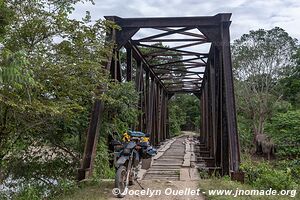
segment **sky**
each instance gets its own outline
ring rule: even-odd
[[[173,17],[196,16],[212,16],[219,13],[232,13],[231,36],[231,41],[238,38],[245,33],[247,33],[251,30],[256,30],[260,28],[269,29],[278,26],[286,30],[291,36],[300,40],[300,0],[94,0],[95,4],[87,3],[79,3],[75,6],[75,10],[71,16],[73,18],[80,19],[84,16],[86,11],[90,11],[93,20],[103,18],[103,16],[111,16],[113,15],[126,18],[127,17]]]

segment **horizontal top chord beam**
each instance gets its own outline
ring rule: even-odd
[[[124,27],[131,27],[146,28],[167,27],[197,27],[202,26],[206,27],[213,26],[219,26],[221,22],[225,22],[230,20],[231,14],[229,13],[221,13],[214,16],[210,16],[190,17],[175,17],[153,18],[122,18],[115,16],[105,16],[105,19],[110,20],[116,22],[119,26]]]

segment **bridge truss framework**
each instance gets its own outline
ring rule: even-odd
[[[139,108],[142,112],[139,117],[139,123],[137,129],[151,134],[151,142],[156,145],[170,137],[168,111],[168,101],[175,93],[192,93],[199,98],[201,111],[200,138],[209,153],[208,157],[213,159],[213,166],[220,168],[221,175],[230,175],[235,176],[239,173],[240,153],[236,117],[234,92],[229,29],[231,23],[230,19],[231,13],[223,13],[213,16],[193,17],[157,18],[122,18],[115,16],[106,16],[105,18],[116,23],[122,29],[118,30],[113,29],[108,36],[115,44],[112,56],[106,66],[110,72],[111,78],[117,81],[135,81],[136,88],[140,95],[139,102]],[[78,173],[78,180],[88,179],[92,172],[94,160],[104,106],[102,101],[97,100],[93,106],[81,168]],[[149,36],[143,35],[137,39],[133,38],[141,29],[157,31]],[[126,62],[121,62],[120,51],[124,46],[126,50]],[[210,45],[208,52],[202,52],[201,45]],[[122,67],[125,68],[126,73],[122,75]]]

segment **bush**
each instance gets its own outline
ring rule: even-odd
[[[296,110],[292,111],[289,111],[285,113],[279,113],[272,117],[270,121],[267,125],[266,127],[266,131],[274,140],[276,144],[278,152],[278,155],[281,157],[296,158],[300,156],[300,147],[299,149],[300,143],[300,110]]]
[[[108,148],[103,139],[100,139],[99,144],[98,142],[97,152],[95,160],[95,162],[93,178],[96,180],[103,178],[114,178],[115,173],[114,172],[114,168],[110,168],[109,161],[109,157]]]
[[[293,179],[291,171],[289,168],[284,169],[277,169],[273,167],[270,163],[264,161],[258,162],[254,162],[250,160],[245,160],[241,165],[241,170],[243,170],[246,174],[246,183],[247,183],[259,189],[268,189],[270,188],[278,190],[288,189],[292,189],[296,187],[297,185],[295,181]]]
[[[254,186],[261,189],[268,189],[270,188],[278,190],[289,189],[295,188],[296,187],[296,183],[293,181],[289,170],[285,171],[281,170],[274,170],[268,169],[270,170],[266,170],[261,174],[259,176],[256,180],[253,185]]]
[[[289,170],[294,181],[298,184],[300,184],[300,160],[298,159],[294,159],[296,160],[286,160],[276,161],[274,164],[278,169],[285,170],[285,169]]]
[[[42,199],[42,191],[37,188],[39,187],[29,186],[24,187],[26,188],[22,188],[20,192],[15,196],[14,197],[15,200],[38,200]]]

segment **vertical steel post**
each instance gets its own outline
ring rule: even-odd
[[[101,100],[96,100],[94,103],[89,127],[87,135],[86,143],[83,156],[81,167],[78,171],[78,178],[77,176],[78,181],[84,180],[92,175],[93,169],[94,160],[96,151],[99,134],[99,130],[101,125],[102,119],[102,115],[104,108],[104,104]]]
[[[126,59],[127,57],[126,62],[127,62],[126,65],[127,63],[126,70],[126,80],[129,81],[127,82],[132,81],[132,49],[130,48],[126,48]]]
[[[215,99],[216,103],[216,112],[215,110],[216,116],[216,156],[215,160],[216,162],[216,166],[219,167],[224,168],[222,167],[223,161],[222,163],[223,158],[222,141],[222,131],[223,133],[222,124],[222,77],[221,72],[222,70],[220,54],[219,50],[214,44],[214,53],[213,58],[214,56],[214,61],[216,77],[216,95]]]
[[[225,108],[224,113],[227,119],[227,130],[229,139],[230,151],[230,159],[231,163],[230,170],[237,172],[239,169],[240,156],[239,153],[239,143],[237,130],[236,117],[235,102],[234,93],[233,80],[232,65],[230,47],[229,27],[230,23],[228,22],[223,22],[221,25],[222,46],[223,66],[224,72],[223,70],[224,86],[224,92]]]

